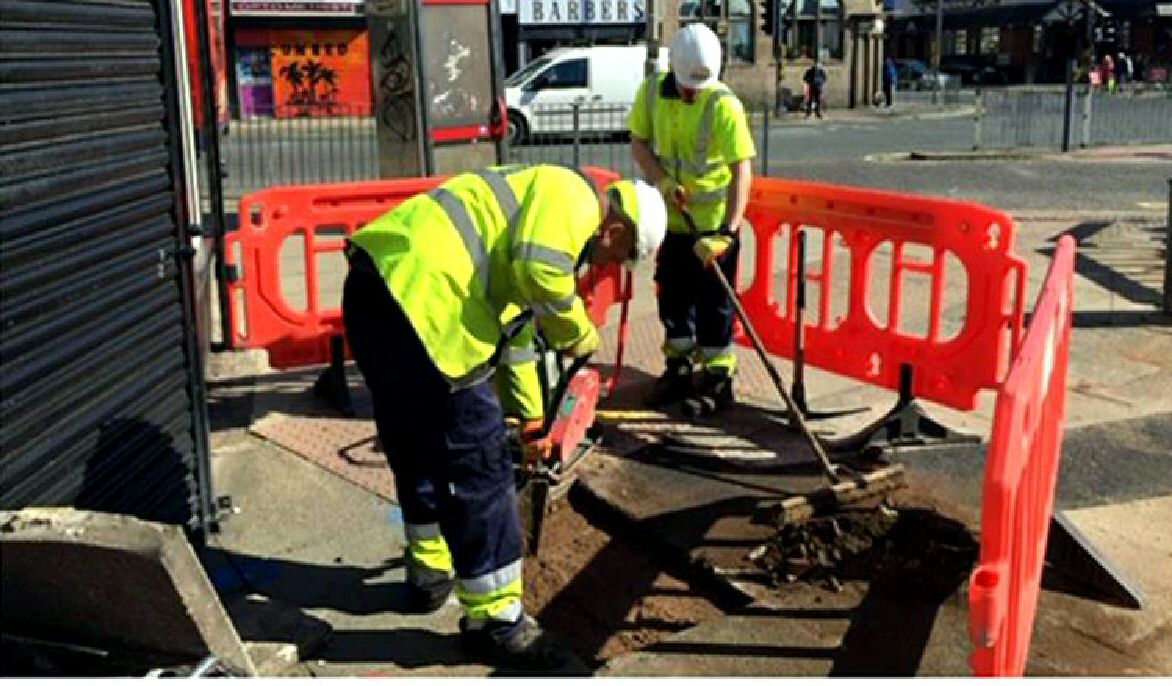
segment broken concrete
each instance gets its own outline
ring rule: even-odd
[[[139,652],[196,662],[212,654],[233,674],[255,677],[257,670],[181,528],[142,521],[133,517],[68,509],[35,508],[0,513],[0,539],[3,581],[3,620],[6,633],[132,653]]]

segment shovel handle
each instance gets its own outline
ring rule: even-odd
[[[833,485],[842,482],[838,467],[831,462],[822,444],[810,429],[802,412],[787,392],[779,371],[768,357],[763,343],[751,322],[735,290],[718,264],[714,263],[712,270],[729,298],[740,320],[752,342],[753,346],[785,404],[789,414],[796,422],[800,431],[820,462],[826,477]],[[691,215],[685,208],[681,208],[680,212],[692,233],[697,239],[701,235]]]

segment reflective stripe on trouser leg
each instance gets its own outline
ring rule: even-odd
[[[689,355],[696,345],[695,308],[697,284],[703,276],[702,266],[693,251],[694,240],[689,236],[669,233],[665,238],[657,257],[657,265],[654,277],[659,287],[657,293],[658,314],[665,331],[664,354],[669,357],[683,357]]]
[[[513,469],[499,403],[492,385],[485,382],[475,387],[458,391],[450,395],[445,418],[444,454],[437,456],[441,479],[448,486],[438,491],[441,529],[451,549],[457,580],[457,595],[468,618],[483,621],[490,619],[513,620],[520,616],[522,585],[520,567],[523,551],[520,521],[516,505]]]
[[[725,346],[723,347],[702,347],[700,351],[704,369],[711,372],[715,372],[730,376],[736,371],[737,361],[734,346]]]
[[[458,598],[465,608],[467,616],[472,627],[490,620],[513,622],[520,618],[523,612],[522,598],[523,592],[522,559],[516,561],[499,569],[476,578],[458,580],[456,593]]]
[[[696,298],[696,319],[697,339],[704,368],[709,371],[731,375],[736,371],[737,361],[732,342],[734,326],[735,310],[727,293],[714,274],[706,270],[697,289]],[[739,257],[740,241],[734,241],[728,251],[718,259],[717,264],[730,283],[736,283],[736,275]]]
[[[406,568],[408,581],[420,587],[426,587],[445,582],[454,576],[454,571],[451,554],[447,544],[441,534],[438,523],[420,524],[406,523],[405,528],[407,543]]]

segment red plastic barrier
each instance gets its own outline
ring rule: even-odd
[[[430,177],[340,184],[276,187],[245,196],[240,203],[241,229],[226,236],[226,260],[235,277],[229,288],[232,305],[231,337],[236,348],[268,350],[270,366],[280,369],[327,363],[330,359],[330,338],[343,334],[340,305],[341,285],[347,269],[342,253],[346,237],[410,197],[433,189],[447,177]],[[599,325],[606,323],[609,309],[630,291],[623,288],[621,267],[616,265],[599,273],[587,272],[579,287],[592,320]],[[603,187],[620,177],[600,168],[584,169]],[[304,305],[290,301],[286,294],[304,294]],[[301,248],[284,254],[290,246]]]
[[[998,388],[1021,332],[1024,290],[1029,270],[1025,261],[1012,253],[1016,227],[1009,216],[978,205],[919,196],[779,179],[755,178],[746,217],[753,227],[756,251],[752,281],[742,295],[745,308],[771,354],[793,358],[797,286],[797,245],[794,239],[799,231],[820,242],[807,249],[807,292],[813,315],[806,318],[806,360],[818,368],[898,391],[901,366],[910,365],[914,373],[913,394],[963,410],[975,409],[978,390]],[[959,289],[964,294],[964,323],[958,332],[947,332],[946,297]],[[946,292],[950,263],[962,265],[967,287]],[[917,308],[924,309],[925,330],[918,332],[902,320]],[[872,283],[877,262],[890,260],[890,273],[886,283]],[[926,292],[920,296],[904,287],[909,277],[926,280]],[[778,297],[773,276],[785,272],[785,297]],[[834,278],[838,266],[845,266],[850,280]],[[955,269],[950,277],[958,283],[960,275]],[[742,334],[738,342],[749,344]]]
[[[1065,420],[1066,394],[1074,289],[1075,240],[1067,235],[1061,239],[1028,328],[1019,357],[1015,359],[997,399],[983,494],[980,563],[972,575],[970,586],[970,637],[974,645],[973,670],[979,676],[1021,676],[1026,664],[1039,593],[1054,498]]]

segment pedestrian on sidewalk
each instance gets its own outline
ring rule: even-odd
[[[739,254],[739,234],[747,207],[755,148],[742,103],[718,77],[722,62],[721,40],[706,26],[695,22],[677,32],[670,49],[670,73],[648,77],[639,89],[629,119],[633,157],[644,177],[658,188],[668,204],[668,234],[658,256],[656,274],[659,316],[665,330],[666,369],[645,400],[650,406],[663,406],[686,399],[715,410],[731,405],[737,360],[732,343],[734,307],[711,268],[720,268],[734,284]],[[702,235],[698,240],[681,213],[686,208]],[[702,365],[701,381],[693,383],[694,361]]]
[[[1108,93],[1115,94],[1117,87],[1116,73],[1115,66],[1115,62],[1111,55],[1109,53],[1105,54],[1101,65],[1102,73],[1102,82],[1107,85]]]
[[[823,90],[827,80],[827,75],[820,61],[815,61],[813,65],[807,69],[803,76],[803,82],[807,85],[808,95],[806,105],[806,118],[810,118],[812,110],[819,119],[823,118],[822,109]]]
[[[893,90],[898,77],[897,69],[894,61],[890,56],[886,56],[884,64],[882,87],[885,100],[885,106],[891,109],[893,98]]]
[[[590,179],[577,170],[549,165],[498,168],[457,175],[431,192],[411,198],[350,236],[346,251],[351,266],[343,290],[343,318],[350,349],[372,395],[377,432],[393,473],[406,528],[405,566],[413,612],[431,612],[443,605],[453,589],[465,613],[459,624],[466,648],[493,663],[553,666],[565,656],[522,607],[522,535],[515,498],[515,483],[502,410],[490,378],[500,365],[501,394],[525,421],[521,434],[526,465],[548,458],[550,447],[542,434],[543,405],[533,350],[534,323],[554,349],[576,358],[597,350],[600,338],[577,294],[576,268],[583,263],[604,264],[648,258],[659,246],[665,233],[666,209],[658,190],[640,181],[617,181],[600,194]]]

